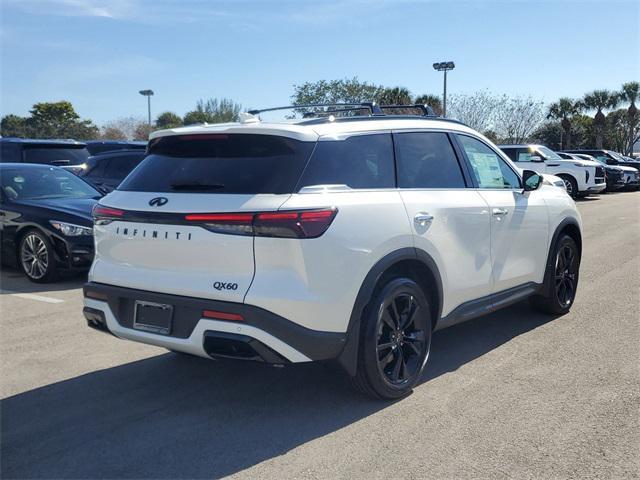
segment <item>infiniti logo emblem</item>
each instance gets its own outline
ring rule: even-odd
[[[168,199],[165,197],[155,197],[149,201],[149,205],[159,207],[164,205],[168,203]]]

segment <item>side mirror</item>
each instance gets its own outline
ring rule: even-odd
[[[537,155],[532,155],[529,157],[529,161],[534,162],[544,162],[544,160],[541,156]]]
[[[543,181],[543,177],[539,174],[534,171],[530,170],[524,170],[523,175],[524,191],[532,191],[537,190],[541,186]]]

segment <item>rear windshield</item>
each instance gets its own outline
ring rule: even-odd
[[[117,189],[124,191],[201,193],[206,192],[233,194],[280,194],[293,192],[299,178],[314,147],[315,142],[304,142],[279,136],[248,134],[200,134],[162,137],[152,142],[149,147],[149,155],[125,180]]]
[[[60,166],[69,165],[79,165],[85,162],[89,155],[88,150],[83,146],[76,147],[43,145],[24,146],[24,162],[28,163],[51,164]]]

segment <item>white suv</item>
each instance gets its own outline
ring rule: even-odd
[[[530,169],[543,174],[551,174],[563,179],[567,192],[574,198],[594,193],[600,193],[606,189],[606,183],[605,170],[598,162],[578,159],[566,160],[545,146],[533,144],[529,145],[500,145],[499,148],[504,152],[522,169]]]
[[[193,126],[152,133],[146,158],[115,191],[103,198],[94,210],[96,254],[84,292],[84,313],[89,325],[122,338],[207,358],[253,359],[275,364],[331,360],[342,366],[364,393],[386,399],[404,396],[418,382],[428,357],[433,330],[444,328],[528,298],[541,310],[560,316],[570,309],[576,292],[582,243],[580,215],[568,194],[531,171],[521,172],[489,140],[461,123],[430,116],[386,116],[368,103],[371,115],[306,118],[286,123],[265,123],[256,115],[244,114],[241,123]]]

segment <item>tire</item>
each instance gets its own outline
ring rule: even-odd
[[[19,242],[17,254],[17,259],[19,266],[27,278],[31,281],[37,283],[47,283],[55,280],[57,274],[55,257],[52,244],[42,232],[36,229],[31,229],[24,234]]]
[[[579,194],[577,182],[572,176],[566,175],[558,175],[564,182],[567,193],[573,198],[578,198]]]
[[[398,399],[410,393],[419,380],[428,358],[432,334],[430,306],[426,296],[418,284],[408,278],[392,278],[384,283],[374,294],[361,319],[357,369],[353,382],[355,387],[367,396],[379,399]]]
[[[569,312],[574,300],[577,290],[579,277],[580,255],[575,241],[569,235],[561,235],[556,244],[553,251],[553,265],[548,265],[545,274],[544,294],[531,297],[530,303],[536,310],[553,315],[563,315]]]

